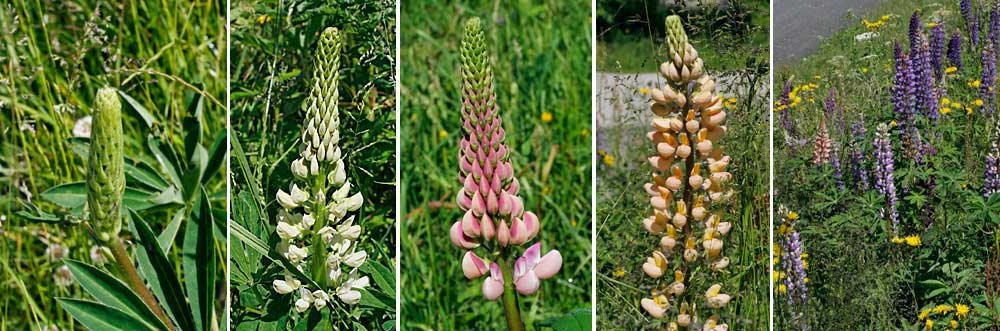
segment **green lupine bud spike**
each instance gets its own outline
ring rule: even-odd
[[[666,18],[665,23],[667,38],[667,43],[670,48],[671,57],[675,52],[679,54],[682,59],[683,58],[688,39],[680,18],[678,15],[671,15]]]
[[[315,66],[313,77],[313,87],[305,103],[306,111],[306,121],[301,140],[306,144],[308,151],[307,159],[314,155],[317,156],[319,162],[328,163],[334,163],[338,161],[332,157],[339,141],[339,105],[338,107],[339,93],[338,87],[339,79],[340,56],[344,41],[341,33],[337,28],[329,27],[321,34],[316,51]]]
[[[105,87],[99,90],[96,96],[96,110],[93,115],[92,122],[92,131],[88,167],[88,204],[92,222],[101,241],[107,242],[115,238],[121,229],[121,207],[125,185],[125,181],[123,161],[123,134],[121,118],[121,105],[116,88]]]
[[[484,35],[479,18],[474,17],[467,21],[465,27],[465,34],[462,41],[461,51],[463,84],[463,118],[470,120],[472,124],[476,124],[480,121],[490,120],[491,116],[496,114],[497,110],[495,97],[492,70]]]

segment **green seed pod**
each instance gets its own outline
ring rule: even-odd
[[[93,115],[92,130],[88,168],[88,204],[92,223],[100,240],[106,242],[116,237],[121,228],[121,207],[125,185],[125,181],[123,161],[123,137],[121,117],[121,104],[116,89],[107,87],[99,90],[96,97],[96,110]]]

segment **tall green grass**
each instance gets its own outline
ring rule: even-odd
[[[501,304],[484,300],[481,293],[482,280],[468,281],[461,271],[462,250],[451,246],[447,229],[462,215],[453,200],[459,188],[457,147],[462,134],[460,123],[461,92],[459,47],[465,21],[472,16],[482,18],[492,59],[500,111],[502,115],[513,162],[527,209],[538,213],[543,228],[537,238],[545,249],[558,249],[564,257],[563,268],[554,278],[544,281],[541,290],[532,297],[522,297],[521,308],[529,329],[537,329],[542,320],[565,314],[576,308],[590,308],[591,286],[591,99],[590,94],[591,44],[589,3],[584,1],[512,2],[472,1],[459,4],[442,1],[401,3],[401,128],[401,271],[401,325],[406,330],[500,329],[505,326]],[[551,121],[542,121],[543,113],[551,113]]]
[[[62,330],[75,330],[83,328],[56,304],[54,297],[86,297],[78,286],[56,287],[52,274],[64,263],[45,258],[44,253],[49,244],[58,243],[70,249],[69,258],[90,262],[91,237],[78,227],[37,224],[13,214],[33,204],[49,212],[58,208],[39,197],[40,193],[61,183],[83,180],[87,174],[80,139],[71,138],[75,121],[91,113],[94,95],[101,86],[114,86],[131,96],[147,109],[154,126],[147,131],[135,111],[124,115],[125,151],[128,160],[156,164],[153,154],[147,150],[147,134],[179,146],[183,140],[182,118],[187,115],[186,102],[192,94],[205,96],[204,143],[209,146],[225,125],[226,40],[223,28],[226,3],[218,1],[71,1],[13,0],[0,7],[1,50],[0,61],[5,64],[0,71],[0,200],[0,289],[0,330],[38,330],[57,326]],[[145,217],[157,232],[175,215],[177,208],[163,208],[147,212]],[[215,206],[222,206],[225,198],[223,176],[215,173],[206,185]],[[219,265],[225,266],[224,242],[215,242]],[[174,249],[169,256],[176,261],[181,259],[180,249]]]

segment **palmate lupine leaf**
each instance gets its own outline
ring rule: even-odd
[[[65,259],[65,263],[69,268],[74,278],[86,292],[92,296],[100,303],[119,310],[158,330],[166,330],[166,327],[134,292],[124,283],[94,266],[75,260]]]
[[[147,324],[142,322],[134,317],[117,309],[95,302],[77,299],[63,298],[57,298],[57,302],[77,320],[86,327],[91,330],[112,331],[156,331],[158,330]]]

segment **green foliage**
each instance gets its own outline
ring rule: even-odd
[[[234,330],[296,330],[329,329],[390,330],[395,326],[395,289],[394,276],[395,164],[395,52],[394,3],[389,1],[304,1],[292,3],[274,0],[261,1],[234,1],[230,12],[233,39],[231,100],[233,104],[231,141],[234,166],[232,179],[232,277],[230,287],[232,298],[231,320]],[[274,232],[279,205],[273,200],[278,189],[287,190],[293,176],[289,168],[298,151],[306,109],[304,102],[313,83],[315,50],[320,34],[328,27],[337,27],[344,37],[339,69],[339,114],[340,146],[353,191],[361,192],[365,200],[357,214],[357,223],[364,227],[358,246],[370,255],[360,271],[373,281],[357,306],[349,311],[332,304],[321,312],[311,309],[306,315],[292,311],[293,295],[277,296],[271,284],[286,269],[295,269],[273,248],[279,239]],[[304,281],[310,278],[300,274],[297,278]]]
[[[457,150],[461,134],[461,43],[467,19],[480,17],[485,43],[490,47],[498,104],[506,132],[505,142],[512,148],[510,155],[526,208],[539,214],[542,228],[537,238],[544,250],[558,249],[563,257],[563,268],[556,276],[543,282],[538,293],[518,298],[528,330],[538,328],[544,319],[561,316],[577,308],[589,307],[591,279],[591,95],[591,45],[589,1],[508,2],[472,1],[459,4],[446,1],[401,2],[401,20],[408,23],[401,33],[401,82],[401,172],[400,204],[402,209],[400,289],[401,327],[408,330],[501,329],[506,326],[501,305],[482,298],[482,280],[468,281],[461,270],[462,250],[454,247],[448,238],[449,226],[462,216],[454,199],[461,186],[457,179],[458,168]]]
[[[996,217],[1000,214],[1000,196],[984,199],[981,192],[983,167],[995,119],[981,113],[974,104],[979,90],[968,85],[980,77],[980,55],[969,47],[968,32],[959,13],[959,1],[890,1],[872,9],[863,17],[848,15],[846,22],[874,21],[886,14],[889,18],[876,37],[860,42],[854,36],[870,31],[864,25],[852,23],[822,42],[818,51],[797,64],[775,71],[776,83],[793,77],[801,102],[789,112],[798,134],[792,137],[780,127],[779,113],[775,112],[775,204],[784,204],[803,217],[797,226],[809,258],[809,303],[803,320],[809,325],[833,329],[866,330],[924,330],[925,321],[917,318],[923,310],[944,304],[973,306],[973,313],[959,321],[965,329],[987,329],[998,326],[1000,314],[995,314],[996,290],[988,288],[998,279],[991,271],[997,263]],[[898,128],[892,130],[896,188],[899,199],[900,236],[920,236],[920,246],[892,242],[890,226],[879,214],[887,201],[875,190],[855,189],[855,181],[845,177],[847,189],[841,193],[834,183],[831,165],[812,165],[811,139],[823,114],[822,102],[830,88],[836,88],[838,105],[843,107],[848,125],[863,118],[867,134],[856,138],[832,128],[832,139],[844,149],[852,140],[859,139],[868,170],[873,169],[872,140],[875,125],[895,120],[890,95],[894,72],[892,43],[897,40],[905,50],[910,15],[919,9],[922,23],[934,21],[945,26],[945,31],[962,30],[964,69],[945,79],[946,94],[951,102],[942,106],[951,110],[934,125],[921,116],[918,125],[921,135],[937,152],[922,166],[906,159]],[[775,293],[775,330],[792,330],[783,295]],[[937,329],[944,329],[947,319],[931,314]],[[801,148],[788,145],[791,138],[808,140]],[[848,164],[846,153],[840,152],[846,177]],[[775,84],[775,96],[779,95],[784,84]],[[928,189],[926,181],[934,179],[935,185]]]

